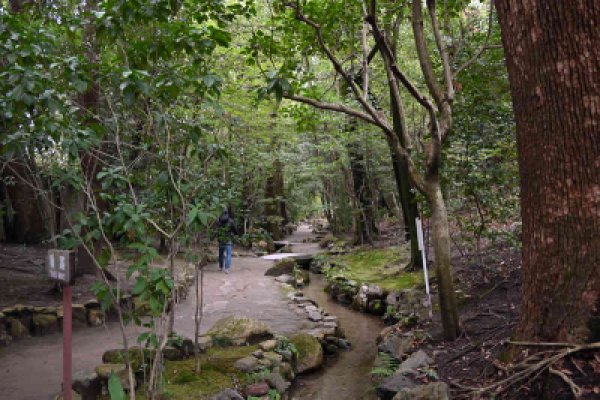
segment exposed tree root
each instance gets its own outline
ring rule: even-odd
[[[560,371],[552,368],[555,363],[568,356],[581,351],[592,350],[600,350],[600,342],[587,344],[555,343],[515,342],[507,342],[510,344],[518,346],[545,347],[559,347],[563,349],[545,351],[541,353],[533,354],[511,368],[507,368],[505,372],[512,374],[507,377],[482,388],[466,386],[452,381],[451,385],[458,388],[457,398],[476,398],[481,395],[488,394],[496,396],[517,385],[522,385],[534,380],[542,373],[547,370],[551,373],[559,377],[568,385],[575,397],[581,395],[581,390],[567,375]]]

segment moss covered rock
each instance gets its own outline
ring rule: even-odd
[[[299,266],[294,259],[290,258],[283,258],[275,263],[275,265],[267,270],[265,273],[266,276],[279,276],[285,274],[290,275],[294,275],[294,269]]]
[[[152,351],[144,349],[143,351],[140,347],[129,348],[129,357],[131,364],[133,370],[136,371],[140,369],[144,363],[148,363],[152,355]],[[108,364],[126,364],[125,349],[112,349],[104,352],[102,358],[102,362]]]
[[[58,331],[58,323],[57,316],[52,314],[33,314],[33,330],[34,334],[39,336],[54,333]]]
[[[7,320],[8,332],[11,337],[16,339],[25,337],[29,335],[28,329],[23,325],[19,319],[10,317]]]
[[[316,338],[309,334],[301,333],[291,337],[290,342],[294,345],[297,350],[296,370],[298,374],[309,372],[319,368],[323,362],[323,352],[321,344]]]
[[[254,344],[273,337],[273,334],[270,329],[265,323],[245,317],[231,316],[219,320],[207,331],[206,335],[211,336],[214,342],[229,342],[237,345],[248,344]]]

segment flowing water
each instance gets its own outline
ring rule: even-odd
[[[376,338],[383,327],[383,323],[381,319],[375,316],[354,311],[331,300],[324,290],[326,283],[322,275],[311,274],[311,284],[302,290],[307,297],[314,300],[325,310],[330,314],[338,317],[338,321],[346,334],[347,339],[352,343],[352,349],[347,351],[343,350],[326,361],[323,369],[314,373],[298,377],[295,381],[291,393],[291,399],[296,400],[366,400],[377,399],[374,387],[370,379],[370,372],[377,353]]]

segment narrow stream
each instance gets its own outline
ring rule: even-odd
[[[324,290],[326,282],[323,276],[311,273],[311,283],[302,290],[306,297],[314,300],[325,310],[330,314],[336,316],[348,339],[352,344],[352,349],[347,351],[340,351],[337,356],[333,356],[325,362],[324,368],[314,373],[298,377],[294,383],[291,392],[291,400],[366,400],[377,399],[374,388],[370,380],[370,372],[377,353],[376,342],[376,337],[383,327],[383,323],[381,319],[375,316],[354,311],[331,300]]]

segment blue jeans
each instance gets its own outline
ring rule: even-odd
[[[219,244],[219,266],[222,270],[224,266],[225,271],[229,271],[231,266],[232,253],[232,249],[233,247],[231,242],[223,244]]]

